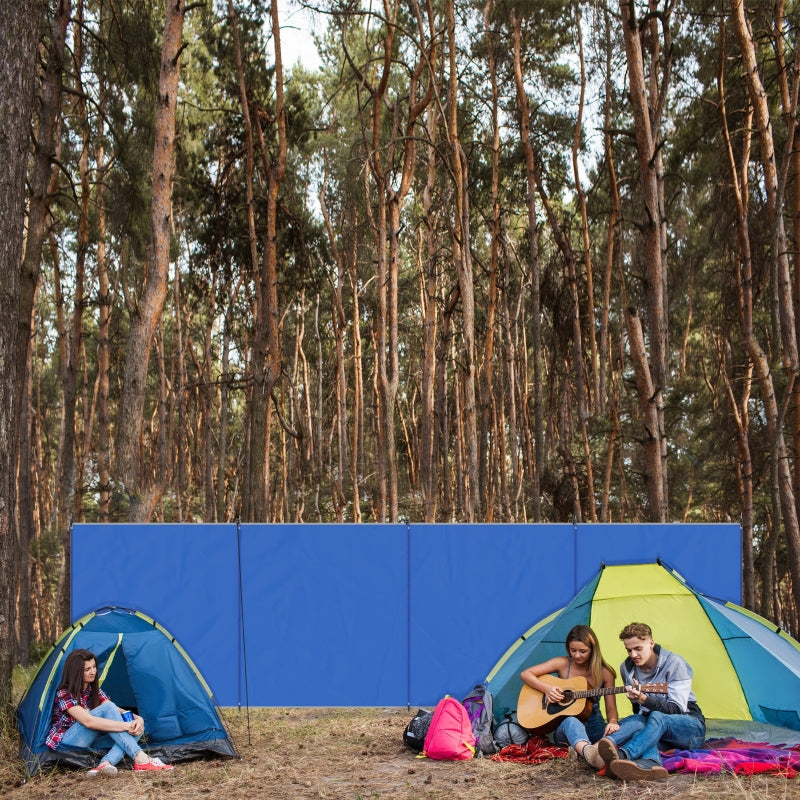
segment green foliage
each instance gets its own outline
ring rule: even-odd
[[[576,511],[630,521],[648,519],[642,410],[630,357],[624,311],[636,308],[650,347],[642,191],[622,34],[614,5],[577,6],[558,0],[455,4],[457,97],[450,97],[450,63],[443,2],[432,3],[437,62],[433,62],[425,7],[420,31],[413,3],[388,3],[395,25],[384,98],[376,104],[388,24],[383,7],[333,0],[319,8],[321,70],[294,66],[285,73],[287,160],[276,217],[281,374],[274,393],[270,442],[272,519],[355,519],[378,518],[382,513],[376,451],[378,306],[377,263],[389,250],[382,236],[381,201],[391,202],[408,165],[412,182],[399,207],[397,448],[401,514],[420,519],[425,513],[421,458],[424,434],[433,438],[437,520],[462,519],[465,509],[464,374],[475,367],[483,517],[498,520],[571,519]],[[247,185],[244,113],[227,2],[192,6],[185,20],[175,152],[170,289],[149,364],[141,474],[164,481],[157,519],[231,520],[239,514],[249,441],[248,401],[252,388],[256,285],[264,259],[268,192],[278,144],[268,6],[260,1],[235,4],[249,114],[260,121],[264,142]],[[671,48],[649,63],[650,27],[641,26],[648,91],[658,84],[667,55],[673,60],[656,136],[664,167],[669,379],[664,391],[671,519],[739,519],[736,427],[726,380],[747,409],[755,488],[756,562],[772,528],[770,437],[741,329],[735,206],[716,81],[722,56],[731,147],[738,163],[749,150],[748,219],[754,278],[753,324],[780,393],[786,388],[777,333],[772,223],[763,186],[737,41],[720,26],[727,9],[692,4],[659,9],[658,35],[670,30]],[[112,7],[85,4],[86,52],[80,77],[68,65],[56,188],[34,322],[31,396],[35,422],[38,538],[34,558],[53,603],[57,592],[61,542],[55,508],[66,503],[88,519],[100,519],[98,255],[102,225],[111,286],[108,453],[112,460],[127,338],[150,260],[152,155],[164,5],[126,2]],[[78,161],[83,141],[73,97],[85,91],[89,110],[91,197],[82,350],[73,361],[58,333],[70,329],[80,217]],[[465,212],[475,300],[475,356],[464,351],[464,309],[455,262],[456,196],[448,116],[454,102],[467,183]],[[748,9],[758,45],[758,67],[769,95],[780,165],[787,148],[772,7],[762,3]],[[81,469],[80,502],[53,496],[64,440],[63,373],[73,362],[83,382],[75,426]],[[512,49],[512,14],[521,19],[521,59],[536,172],[555,216],[547,219],[540,194],[529,199]],[[581,130],[576,133],[580,89],[576,26],[581,25],[587,82]],[[111,475],[111,519],[123,520],[129,511],[130,495]],[[782,43],[786,64],[794,63],[795,6],[789,4]],[[425,419],[426,355],[436,369],[434,420]],[[498,131],[493,130],[488,34],[495,45]],[[434,96],[426,111],[410,124],[411,107],[431,84]],[[571,158],[576,137],[587,230]],[[788,170],[784,214],[790,219],[795,176]],[[540,372],[534,370],[533,330],[541,334]],[[539,403],[544,427],[537,443],[532,423]],[[435,336],[426,340],[427,309],[434,309]],[[536,445],[543,451],[543,474],[534,474]],[[539,316],[534,318],[534,275],[538,280]],[[247,217],[251,190],[254,237]],[[337,333],[344,363],[337,364]]]

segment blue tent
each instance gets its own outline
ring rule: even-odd
[[[527,667],[565,653],[565,638],[572,625],[589,624],[596,632],[605,658],[616,670],[626,655],[618,636],[623,626],[634,621],[646,622],[652,627],[655,641],[685,657],[694,670],[694,693],[709,722],[709,730],[745,736],[777,735],[782,741],[798,741],[800,729],[800,645],[791,636],[759,616],[739,606],[702,595],[687,584],[679,574],[660,563],[606,566],[584,587],[567,606],[534,624],[508,649],[486,679],[498,718],[515,709],[522,684],[519,674]],[[618,697],[621,715],[631,712],[623,694]]]
[[[45,740],[51,725],[55,693],[59,684],[64,660],[73,649],[84,648],[96,654],[101,688],[121,707],[135,710],[145,720],[145,735],[141,743],[150,754],[173,763],[208,756],[239,757],[219,714],[211,690],[188,656],[172,636],[160,625],[142,613],[122,608],[108,607],[87,614],[63,633],[42,662],[17,708],[17,720],[21,734],[20,754],[29,775],[58,763],[84,768],[94,765],[98,753],[52,751],[46,746]]]

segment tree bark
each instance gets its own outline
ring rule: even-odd
[[[746,323],[745,333],[762,387],[762,400],[766,406],[767,424],[773,457],[773,466],[787,548],[795,605],[800,607],[800,523],[793,487],[788,450],[783,431],[785,415],[784,407],[790,400],[798,374],[798,354],[792,295],[792,282],[788,255],[789,249],[783,219],[783,201],[778,173],[769,107],[769,101],[760,76],[754,43],[742,0],[731,0],[731,20],[742,57],[744,72],[758,138],[767,204],[773,229],[772,254],[774,259],[779,302],[778,307],[781,334],[780,351],[783,368],[787,378],[786,401],[779,404],[767,359],[756,346],[751,320]],[[742,238],[747,229],[740,232],[740,248]],[[753,291],[751,285],[744,290]]]
[[[27,345],[31,317],[22,313],[21,304],[22,296],[21,283],[26,170],[31,120],[34,105],[38,34],[43,5],[35,0],[20,0],[6,5],[0,18],[0,117],[3,121],[3,134],[0,138],[0,231],[0,305],[4,310],[0,322],[0,712],[11,716],[12,674],[16,652],[16,597],[21,558],[17,545],[15,515],[16,493],[16,460],[19,437],[17,408],[22,389],[19,385],[19,350]]]
[[[481,490],[479,476],[479,463],[476,388],[477,356],[475,342],[475,308],[469,212],[468,165],[461,141],[458,120],[458,106],[459,88],[454,0],[446,0],[447,34],[449,53],[449,72],[447,122],[450,168],[454,183],[453,240],[453,258],[458,278],[461,306],[461,346],[458,357],[463,389],[463,406],[459,420],[463,425],[463,441],[465,464],[464,475],[466,479],[464,503],[465,518],[470,522],[476,521],[480,514]]]
[[[541,497],[541,483],[545,467],[544,430],[542,394],[542,348],[540,282],[540,270],[538,246],[538,227],[536,205],[536,164],[530,137],[530,109],[527,94],[524,87],[521,50],[521,17],[515,10],[512,14],[514,71],[517,102],[520,114],[520,137],[525,157],[525,168],[527,188],[528,252],[527,270],[531,296],[531,319],[533,374],[533,422],[531,434],[533,439],[534,462],[525,468],[531,470],[531,502],[534,522],[542,521]]]
[[[164,489],[166,476],[148,477],[142,458],[143,415],[152,342],[162,315],[168,287],[170,246],[172,225],[172,181],[174,173],[174,145],[185,0],[167,0],[156,111],[152,179],[150,259],[142,293],[132,313],[126,351],[125,369],[118,420],[116,444],[116,474],[118,483],[129,499],[128,522],[141,522],[149,520]]]
[[[654,14],[648,22],[649,58],[649,89],[646,80],[641,36],[632,0],[620,0],[621,21],[626,51],[631,102],[639,166],[639,182],[644,211],[641,223],[644,239],[645,287],[650,349],[630,347],[635,371],[641,375],[650,374],[652,382],[652,392],[646,396],[639,395],[640,408],[649,410],[645,416],[647,433],[644,439],[650,521],[665,523],[668,519],[667,440],[664,411],[664,396],[667,389],[668,319],[666,304],[667,271],[666,254],[666,223],[662,153],[658,136],[662,111],[670,76],[671,48],[668,41],[662,51],[659,46],[659,33],[657,20],[664,16]],[[631,309],[634,313],[626,315],[626,320],[638,320],[640,315]],[[640,393],[647,382],[636,379]],[[668,16],[663,25],[665,36],[669,30]]]
[[[275,107],[274,114],[277,138],[277,151],[273,157],[270,153],[257,114],[252,119],[267,185],[263,261],[256,275],[255,286],[256,302],[252,359],[253,383],[250,400],[251,422],[247,486],[243,507],[247,521],[268,521],[270,517],[270,460],[269,451],[272,410],[271,401],[272,391],[280,376],[281,360],[279,326],[277,252],[277,215],[279,190],[285,174],[287,153],[286,124],[284,104],[283,70],[277,0],[271,4],[271,16],[274,51]]]

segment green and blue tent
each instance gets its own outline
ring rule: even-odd
[[[118,706],[138,712],[145,720],[145,736],[141,743],[150,754],[174,762],[210,756],[239,757],[220,716],[211,690],[197,668],[175,639],[158,623],[141,612],[115,607],[106,607],[90,613],[78,620],[60,636],[43,660],[17,708],[17,720],[21,735],[20,755],[28,775],[57,764],[86,768],[94,765],[100,753],[72,750],[49,750],[45,741],[52,722],[54,700],[66,656],[75,649],[83,648],[95,654],[102,688]]]
[[[783,739],[800,740],[799,736],[787,737],[786,731],[800,732],[800,644],[785,632],[763,618],[735,604],[708,597],[693,589],[677,572],[660,563],[603,566],[594,578],[562,609],[537,622],[514,642],[487,676],[486,683],[493,695],[496,718],[514,712],[522,682],[519,674],[529,666],[565,653],[565,637],[574,624],[589,624],[598,636],[605,660],[617,669],[626,655],[618,634],[626,624],[636,621],[650,624],[655,641],[684,657],[694,669],[693,688],[699,704],[709,723],[709,730],[745,737],[782,729]],[[617,695],[620,715],[631,713],[630,705],[624,695]]]

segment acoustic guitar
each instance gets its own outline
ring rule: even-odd
[[[580,676],[564,679],[548,674],[538,676],[541,681],[550,685],[559,687],[563,693],[563,699],[556,703],[550,702],[544,693],[524,684],[519,695],[517,709],[517,720],[520,725],[539,734],[545,734],[554,729],[565,716],[576,716],[582,720],[587,719],[591,713],[593,704],[592,698],[627,692],[630,687],[624,686],[589,689],[587,678]],[[667,694],[667,683],[642,684],[636,687],[646,694]]]

